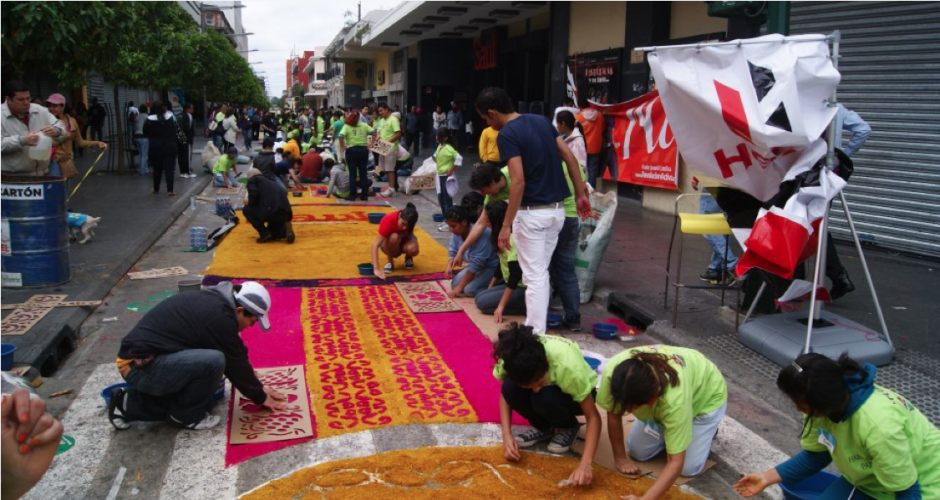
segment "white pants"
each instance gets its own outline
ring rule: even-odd
[[[686,451],[685,460],[681,475],[687,477],[696,476],[703,471],[709,454],[712,441],[717,432],[718,426],[726,412],[727,406],[727,400],[720,408],[711,412],[693,417],[692,441]],[[647,461],[659,454],[665,448],[664,435],[664,430],[659,424],[635,420],[627,440],[627,447],[630,456],[639,461]]]
[[[512,226],[514,240],[517,247],[518,261],[523,272],[523,280],[527,288],[525,296],[527,313],[525,324],[532,327],[534,334],[545,334],[547,327],[547,315],[550,298],[549,265],[565,220],[563,204],[558,203],[556,208],[535,209],[531,210],[521,207],[517,213]]]

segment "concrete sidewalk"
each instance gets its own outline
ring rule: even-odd
[[[83,245],[72,243],[69,249],[72,275],[71,281],[59,286],[27,289],[5,288],[1,291],[3,303],[22,303],[34,294],[67,294],[67,300],[107,300],[112,288],[153,245],[180,214],[189,207],[190,195],[199,193],[211,179],[208,174],[192,179],[174,178],[176,197],[167,197],[164,179],[160,194],[152,194],[152,176],[140,177],[134,167],[127,167],[130,172],[123,175],[105,171],[106,155],[83,183],[67,205],[68,209],[101,218],[94,237]],[[95,309],[86,307],[64,307],[54,309],[22,336],[3,336],[4,342],[16,345],[15,364],[32,366],[45,377],[54,373],[64,358],[71,352],[78,341],[87,335],[80,331],[81,326]],[[71,181],[73,188],[91,166],[98,153],[90,148],[76,163],[81,176]],[[193,156],[194,172],[202,174],[203,170],[199,165],[199,153],[207,140],[197,137]],[[6,310],[3,317],[13,311]]]

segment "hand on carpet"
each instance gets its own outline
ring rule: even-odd
[[[507,460],[516,461],[520,460],[521,456],[518,447],[518,442],[514,438],[510,437],[508,438],[503,438],[504,456]]]
[[[447,292],[448,297],[452,299],[455,297],[463,294],[463,286],[459,285],[455,288]]]
[[[592,469],[590,464],[581,463],[571,474],[568,479],[570,485],[579,486],[587,486],[591,484],[593,477]]]
[[[269,386],[264,386],[263,389],[266,394],[277,400],[286,400],[286,396],[284,394]]]
[[[282,411],[288,409],[286,404],[277,400],[273,396],[269,395],[261,405],[270,410],[277,411]]]
[[[377,278],[382,280],[386,280],[386,275],[384,271],[385,270],[380,269],[376,267],[375,269],[374,267],[374,274]]]
[[[503,309],[501,308],[497,308],[494,312],[493,314],[495,323],[498,324],[502,323],[502,319]]]

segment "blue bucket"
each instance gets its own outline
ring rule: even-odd
[[[595,323],[593,326],[593,333],[596,338],[603,340],[609,340],[617,338],[619,329],[616,325],[605,323]]]
[[[110,406],[110,394],[112,389],[119,388],[127,388],[129,384],[125,383],[114,384],[109,386],[105,388],[101,391],[101,395],[105,402],[105,406]]]
[[[368,219],[371,224],[379,224],[385,216],[387,214],[383,213],[368,213]]]
[[[562,315],[557,313],[549,312],[547,315],[547,327],[550,328],[555,329],[560,327],[563,319]]]
[[[585,361],[586,361],[593,371],[597,371],[601,363],[601,360],[592,357],[584,356]]]
[[[6,343],[2,343],[0,346],[0,370],[4,371],[8,371],[13,367],[14,354],[17,349],[15,345]]]
[[[71,280],[69,245],[69,236],[66,207],[65,179],[57,177],[16,177],[4,176],[2,180],[2,202],[0,206],[4,236],[9,238],[9,252],[5,251],[2,257],[3,287],[42,287],[58,285]]]
[[[432,215],[432,220],[439,223],[444,222],[445,218],[443,214],[437,213],[436,213]]]
[[[841,476],[831,472],[823,470],[798,483],[792,487],[788,487],[783,483],[778,484],[783,491],[785,499],[790,500],[817,500],[828,487]]]

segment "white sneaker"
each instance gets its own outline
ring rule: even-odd
[[[201,421],[189,424],[182,424],[174,418],[170,417],[171,421],[175,423],[183,429],[194,430],[205,430],[210,429],[218,425],[222,420],[220,416],[207,414]]]
[[[446,232],[450,231],[450,227],[445,223],[440,224],[437,229],[440,232]]]

